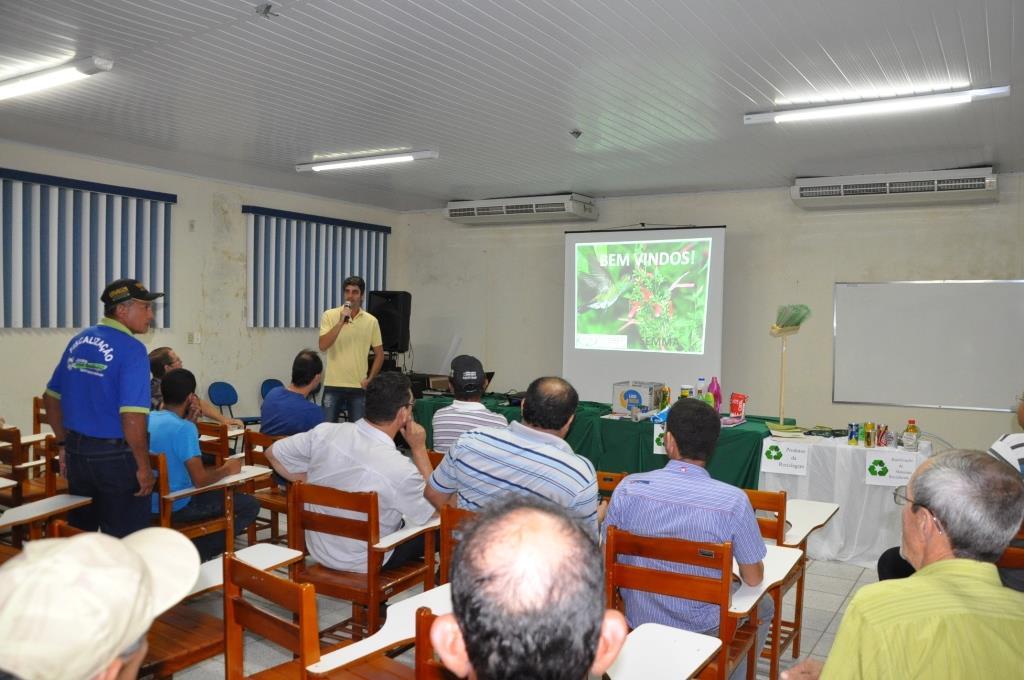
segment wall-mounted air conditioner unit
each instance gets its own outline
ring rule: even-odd
[[[598,211],[591,197],[575,193],[558,195],[515,197],[470,201],[452,201],[447,204],[444,215],[451,221],[471,224],[516,223],[558,221],[597,220]]]
[[[862,207],[993,201],[998,200],[997,178],[990,167],[949,170],[797,179],[791,190],[792,200],[802,208]]]

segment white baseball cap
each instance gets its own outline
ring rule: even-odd
[[[90,680],[127,648],[146,634],[154,619],[188,594],[198,577],[200,562],[198,552],[188,538],[174,530],[154,527],[141,530],[122,539],[91,532],[65,538],[28,541],[23,551],[0,568],[0,668],[24,680],[59,678],[70,680]]]

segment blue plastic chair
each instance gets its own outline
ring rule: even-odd
[[[265,399],[271,390],[277,387],[283,387],[283,382],[275,378],[270,378],[263,381],[261,385],[261,398]]]
[[[238,402],[238,397],[236,389],[229,383],[221,381],[210,383],[208,390],[208,395],[211,403],[218,407],[222,414],[226,405],[231,418],[237,418],[233,413],[232,406]],[[260,424],[260,416],[250,416],[248,417],[239,417],[245,426]]]

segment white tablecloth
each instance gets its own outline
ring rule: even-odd
[[[882,551],[900,544],[901,524],[901,508],[893,502],[893,487],[868,485],[864,480],[865,458],[870,452],[888,450],[849,446],[844,440],[810,437],[802,441],[810,444],[806,476],[760,472],[759,488],[766,490],[785,490],[789,498],[834,502],[840,505],[838,512],[827,525],[811,534],[808,543],[808,555],[814,559],[849,562],[865,567],[874,567]],[[931,442],[922,441],[917,455],[918,465],[931,455]]]

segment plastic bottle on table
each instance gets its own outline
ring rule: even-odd
[[[708,393],[713,396],[713,406],[716,412],[720,412],[720,407],[722,402],[721,389],[719,382],[716,376],[713,376],[708,389]]]
[[[697,383],[696,392],[695,397],[700,400],[703,400],[704,398],[706,383],[705,378],[699,377]]]
[[[917,451],[919,446],[920,432],[915,419],[909,419],[906,429],[903,431],[901,439],[902,444],[902,448],[908,451]]]

